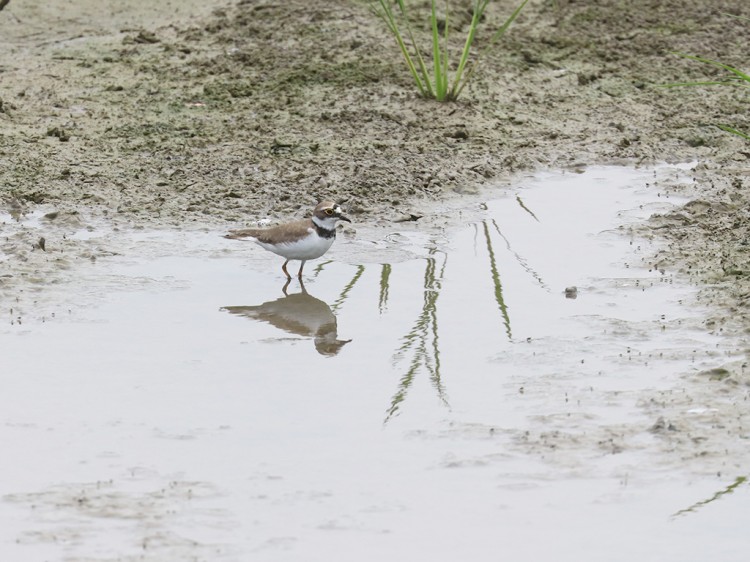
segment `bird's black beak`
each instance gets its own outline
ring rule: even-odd
[[[334,210],[339,220],[345,221],[351,223],[352,221],[347,217],[343,214],[341,208],[337,205],[335,209]]]

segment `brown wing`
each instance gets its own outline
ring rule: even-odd
[[[230,231],[224,238],[234,239],[253,238],[258,241],[264,243],[283,243],[295,240],[307,234],[312,225],[311,220],[307,219],[266,229],[243,229]]]
[[[228,234],[224,235],[224,238],[231,239],[241,239],[249,237],[256,237],[264,231],[260,229],[240,229],[238,230],[231,230]]]

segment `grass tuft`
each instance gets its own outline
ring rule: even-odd
[[[431,74],[415,39],[408,12],[404,0],[378,0],[370,5],[375,14],[383,20],[397,43],[409,70],[421,95],[441,101],[454,101],[458,98],[476,70],[483,56],[506,32],[528,1],[524,0],[495,32],[470,66],[469,57],[478,27],[490,0],[474,0],[472,17],[460,57],[452,77],[449,76],[450,69],[449,52],[449,2],[446,0],[442,35],[441,36],[436,0],[431,0],[430,20],[432,56]],[[392,3],[398,6],[399,17],[394,10]]]

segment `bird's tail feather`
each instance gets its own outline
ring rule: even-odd
[[[258,235],[258,231],[254,229],[245,229],[241,230],[231,230],[228,234],[224,235],[224,238],[231,239],[241,239],[251,237],[255,237]]]

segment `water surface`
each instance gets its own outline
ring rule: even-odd
[[[659,188],[652,169],[596,168],[581,174],[548,174],[496,195],[498,199],[456,210],[444,228],[418,221],[377,227],[360,224],[356,237],[341,237],[323,261],[308,265],[305,283],[284,283],[279,259],[252,245],[227,242],[213,232],[130,232],[101,234],[117,241],[120,254],[83,270],[79,282],[54,290],[60,303],[54,317],[18,323],[12,314],[1,331],[3,358],[0,430],[8,459],[0,468],[1,558],[11,560],[498,560],[741,560],[748,548],[740,525],[749,493],[740,470],[696,472],[680,465],[683,451],[671,450],[660,430],[657,404],[680,392],[687,374],[711,368],[733,351],[732,343],[707,334],[701,325],[705,311],[694,304],[695,290],[653,262],[658,247],[632,229],[653,212],[666,212],[682,200]],[[694,404],[696,416],[712,405]]]

